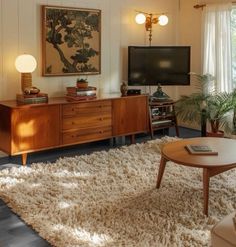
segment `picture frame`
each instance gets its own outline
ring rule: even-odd
[[[84,75],[101,74],[101,10],[95,9],[78,8],[42,5],[42,72],[43,76],[56,76],[79,75]]]

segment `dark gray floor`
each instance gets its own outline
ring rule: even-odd
[[[2,200],[0,200],[0,247],[43,247],[50,246],[50,244],[39,236],[36,232],[26,225],[24,223],[21,219],[10,210]],[[122,145],[126,142],[126,144],[129,144],[129,139],[124,140],[124,138],[117,138],[112,144],[110,140],[102,141],[86,144],[69,147],[34,153],[29,155],[28,160],[29,165],[34,162],[53,162],[61,157],[71,156],[81,154],[86,154],[90,153],[94,151],[105,150]],[[14,157],[6,157],[0,158],[0,169],[4,168],[10,163],[16,165],[20,165],[21,161],[21,156],[16,156]],[[201,135],[199,131],[180,127],[180,137],[183,138],[197,137]],[[145,141],[150,140],[150,136],[142,134],[136,136],[136,142],[141,142]],[[155,132],[155,138],[159,138],[168,133],[164,132],[165,131]],[[169,131],[169,136],[175,136],[175,130],[171,127]]]

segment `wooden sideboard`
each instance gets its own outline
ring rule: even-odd
[[[135,133],[147,132],[149,128],[148,123],[149,119],[148,114],[148,97],[144,95],[121,97],[117,95],[104,95],[94,100],[73,102],[68,102],[63,98],[50,98],[48,103],[23,105],[18,105],[16,101],[0,101],[0,150],[10,155],[22,154],[22,164],[25,165],[27,161],[27,154],[31,152],[82,143],[95,141],[120,136],[125,136],[130,135],[133,142]]]

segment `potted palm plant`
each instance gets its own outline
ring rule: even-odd
[[[200,75],[194,74],[194,77],[197,84],[197,91],[187,96],[183,96],[177,101],[176,106],[176,114],[178,118],[184,122],[191,122],[196,121],[198,124],[202,124],[202,135],[215,136],[222,136],[223,134],[222,130],[227,132],[231,132],[233,128],[232,114],[235,107],[236,97],[236,93],[216,92],[215,87],[215,82],[214,77],[209,74],[204,75]],[[210,132],[206,133],[205,132],[207,122],[211,128]]]

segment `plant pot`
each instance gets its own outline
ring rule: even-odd
[[[206,135],[208,137],[224,137],[224,131],[219,130],[219,131],[215,133],[213,132],[207,132]]]
[[[230,137],[232,139],[236,139],[236,134],[231,134]]]
[[[77,82],[77,88],[87,88],[88,86],[88,82],[86,81],[82,82]]]

